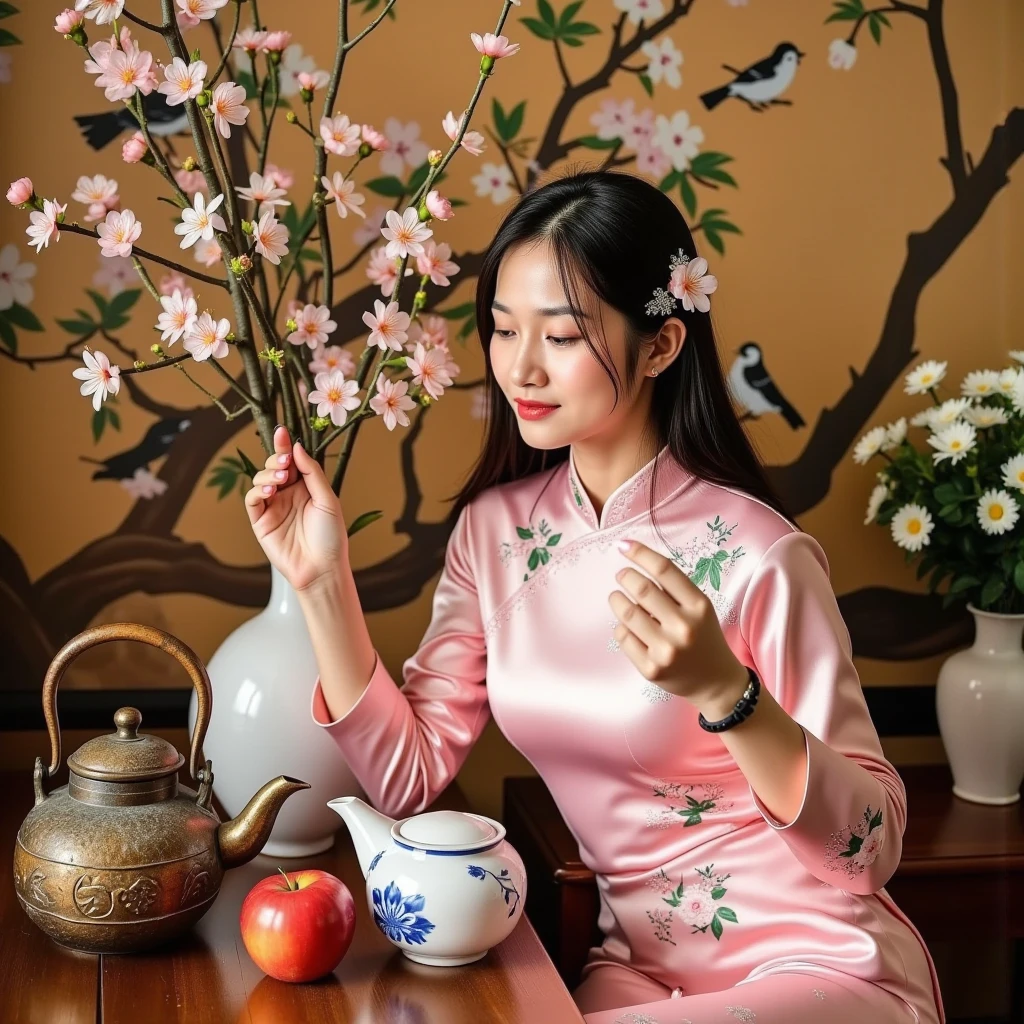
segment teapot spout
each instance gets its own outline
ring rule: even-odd
[[[393,819],[381,813],[359,798],[351,796],[345,796],[328,801],[328,805],[344,820],[350,832],[357,857],[364,878],[368,876],[371,864],[378,853],[391,847],[392,843],[391,829],[394,823]]]
[[[277,816],[286,798],[297,791],[311,788],[310,784],[297,779],[282,775],[266,783],[250,800],[242,811],[234,818],[219,825],[216,836],[219,856],[224,868],[229,869],[243,865],[259,854],[269,838]]]

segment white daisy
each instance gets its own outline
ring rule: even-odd
[[[1017,382],[1024,373],[1024,369],[1014,368],[1007,368],[999,372],[999,392],[1008,396],[1012,394]]]
[[[907,435],[907,422],[905,417],[901,417],[896,421],[886,426],[886,439],[882,446],[881,450],[886,451],[903,443]]]
[[[912,416],[910,420],[910,425],[917,427],[926,427],[930,429],[932,417],[935,407],[929,406]]]
[[[1009,396],[1014,409],[1020,414],[1024,415],[1024,373],[1020,373],[1014,382]]]
[[[853,459],[858,464],[865,464],[871,457],[880,452],[887,438],[887,429],[883,426],[879,426],[872,429],[860,439],[854,449]]]
[[[989,489],[979,498],[977,512],[978,521],[982,529],[989,535],[1002,534],[1014,528],[1019,516],[1019,504],[1005,489]]]
[[[961,383],[961,394],[967,396],[986,397],[999,391],[999,372],[991,370],[981,370],[968,373]]]
[[[872,490],[867,507],[864,521],[864,525],[869,525],[874,522],[882,503],[888,495],[888,486],[883,483],[879,483]]]
[[[941,382],[946,375],[947,361],[927,360],[905,376],[905,393],[910,394],[924,394]]]
[[[929,543],[929,537],[934,527],[930,513],[921,505],[910,503],[899,509],[891,521],[891,534],[896,544],[902,548],[912,551],[918,551]]]
[[[928,443],[937,449],[933,454],[933,459],[936,464],[946,459],[950,459],[953,466],[962,459],[976,444],[976,430],[972,424],[959,422],[946,427],[931,435],[927,439]]]
[[[1010,350],[1009,354],[1011,358],[1020,363],[1024,364],[1024,350]]]
[[[1002,481],[1006,486],[1016,488],[1024,492],[1024,453],[1020,453],[1012,457],[1000,467],[1003,474]]]
[[[979,428],[986,428],[1007,423],[1009,418],[1004,408],[986,405],[977,405],[965,410],[964,419]]]
[[[930,410],[929,426],[935,429],[953,424],[962,418],[972,403],[971,398],[956,398],[947,400]]]

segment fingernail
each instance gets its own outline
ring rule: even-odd
[[[304,447],[302,443],[301,439],[296,439],[295,443],[299,448],[303,448]]]
[[[275,433],[278,429],[281,429],[284,425],[280,423],[277,423],[274,428]]]
[[[264,485],[262,489],[264,494],[270,494],[274,488],[269,485]]]
[[[632,545],[632,541],[629,539],[622,539],[617,542],[616,546],[620,551],[627,552],[631,549]]]
[[[290,456],[287,454],[283,454],[278,457],[278,461],[280,465],[287,465]]]
[[[287,472],[283,470],[275,471],[275,478],[279,480],[285,480],[287,477]]]

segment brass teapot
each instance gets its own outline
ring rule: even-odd
[[[236,818],[222,823],[212,806],[213,765],[201,752],[212,709],[212,690],[204,665],[191,649],[164,630],[131,623],[115,623],[87,629],[63,645],[49,666],[41,694],[52,749],[49,767],[37,756],[34,768],[35,805],[19,828],[13,862],[16,893],[25,912],[42,931],[63,946],[89,953],[130,953],[160,945],[188,930],[213,905],[226,870],[247,863],[263,849],[285,798],[310,786],[305,782],[282,775],[262,786]],[[185,759],[170,743],[156,736],[138,733],[142,715],[136,708],[122,707],[114,715],[116,731],[87,741],[68,758],[69,782],[46,795],[42,783],[57,772],[61,758],[61,741],[56,709],[57,684],[71,661],[89,647],[116,640],[138,640],[168,652],[186,668],[198,695],[197,715],[191,739],[189,769],[199,792],[178,784],[178,771]]]

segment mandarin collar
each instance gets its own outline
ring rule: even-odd
[[[653,505],[658,505],[693,477],[674,458],[667,443],[656,456],[612,492],[603,507],[599,518],[592,503],[578,476],[573,451],[571,447],[567,464],[567,485],[572,506],[592,530],[605,529],[626,521],[650,510],[650,477],[657,467]]]

